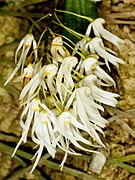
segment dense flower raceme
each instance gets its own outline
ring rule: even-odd
[[[21,68],[21,76],[14,78],[14,82],[23,82],[23,88],[20,94],[20,103],[23,110],[20,119],[20,125],[22,129],[22,135],[12,155],[13,157],[21,143],[26,143],[29,130],[31,128],[31,140],[37,145],[38,149],[33,158],[35,158],[35,162],[31,172],[33,171],[38,164],[44,148],[46,149],[52,158],[54,158],[58,147],[66,153],[60,166],[62,170],[68,154],[80,155],[80,153],[74,151],[70,146],[71,144],[80,149],[85,151],[99,153],[96,149],[100,146],[106,147],[100,138],[99,133],[100,133],[104,136],[103,128],[106,126],[107,120],[100,115],[100,111],[104,111],[103,105],[106,105],[116,107],[118,94],[102,90],[102,86],[108,87],[109,86],[115,86],[115,82],[102,67],[106,65],[110,71],[110,63],[119,68],[119,64],[124,64],[123,60],[117,57],[115,53],[104,45],[101,37],[111,42],[119,48],[122,42],[124,41],[103,28],[104,20],[99,17],[89,25],[83,39],[78,42],[74,48],[75,49],[71,55],[64,45],[63,40],[61,36],[54,36],[48,47],[49,51],[48,51],[50,59],[43,63],[42,58],[38,59],[38,48],[33,35],[27,34],[20,43],[16,51],[15,58],[15,62],[17,66],[8,79],[5,84],[12,80],[19,68]],[[26,64],[26,60],[28,53],[33,47],[34,57],[27,66]],[[82,131],[91,137],[91,141],[82,135]],[[92,28],[96,37],[92,38],[88,38],[91,34]],[[89,145],[92,148],[84,148],[83,144]],[[19,57],[19,52],[22,47],[21,55]],[[101,56],[102,62],[100,59]]]

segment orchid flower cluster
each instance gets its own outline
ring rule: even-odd
[[[38,148],[37,152],[34,156],[35,160],[34,165],[31,171],[32,173],[39,161],[45,147],[52,158],[54,158],[58,148],[65,152],[63,160],[60,166],[62,170],[68,154],[76,155],[80,155],[80,153],[76,152],[71,146],[84,151],[99,153],[94,149],[100,146],[106,147],[100,138],[99,133],[104,135],[102,128],[106,127],[107,120],[102,117],[100,113],[105,110],[104,109],[103,105],[106,105],[116,107],[117,102],[116,98],[120,95],[102,89],[102,87],[106,87],[115,86],[115,81],[101,68],[106,65],[109,71],[111,71],[110,64],[112,64],[118,68],[119,68],[119,64],[124,64],[123,60],[117,57],[115,53],[105,46],[102,39],[105,39],[119,48],[123,41],[108,31],[103,27],[104,22],[103,18],[99,18],[91,22],[86,31],[86,34],[80,36],[81,40],[72,48],[73,50],[72,54],[68,51],[62,36],[53,36],[51,43],[48,47],[48,59],[43,61],[43,58],[38,58],[39,54],[39,48],[33,34],[27,34],[21,41],[16,51],[15,58],[16,67],[6,82],[5,85],[14,78],[14,79],[15,83],[20,81],[23,85],[23,88],[20,94],[20,103],[23,110],[20,119],[20,125],[22,129],[22,135],[12,155],[13,157],[21,143],[26,143],[29,131],[31,128],[31,138]],[[34,57],[30,63],[26,64],[28,54],[32,48]],[[21,75],[15,78],[14,77],[16,73],[21,68]],[[90,136],[91,140],[83,136],[83,132]],[[91,33],[94,33],[95,37],[91,38]],[[91,148],[87,148],[82,145],[88,145]]]

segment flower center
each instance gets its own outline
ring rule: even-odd
[[[48,124],[48,120],[46,119],[41,122],[46,125]]]
[[[91,70],[95,71],[93,70],[95,70],[97,65],[95,64],[91,66]]]
[[[71,124],[72,120],[68,118],[66,119],[65,120],[65,124],[67,125]]]

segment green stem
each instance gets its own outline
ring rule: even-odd
[[[0,134],[0,140],[7,142],[13,142],[17,143],[19,141],[19,137],[17,137],[5,134],[1,133]],[[27,145],[31,146],[29,147],[34,147],[35,145],[35,143],[31,141],[28,140],[27,143]]]
[[[19,138],[9,135],[8,135],[1,133],[0,134],[0,140],[2,140],[8,142],[18,142]]]
[[[115,164],[115,165],[121,168],[125,169],[130,172],[135,174],[135,167],[132,166],[124,163],[119,163]]]
[[[65,46],[66,45],[71,49],[76,52],[76,54],[80,55],[81,58],[85,60],[86,59],[84,55],[76,50],[74,49],[76,48],[74,48],[64,41]],[[78,49],[79,49],[79,48],[78,47]]]
[[[58,23],[54,21],[52,22],[62,27],[75,36],[79,39],[84,38],[84,35],[81,34],[76,32],[76,31],[73,30],[63,25],[59,20],[57,16],[56,17],[56,18],[59,23]]]
[[[55,11],[69,14],[79,17],[83,19],[85,19],[89,21],[89,22],[93,22],[93,19],[89,17],[85,16],[75,13],[68,11],[58,10],[56,9]]]
[[[84,79],[86,77],[84,75],[73,69],[73,71],[79,78],[80,79]]]
[[[38,20],[34,22],[33,23],[31,27],[30,28],[29,32],[33,32],[32,31],[33,26],[36,26],[38,22],[39,22],[48,17],[48,16],[52,16],[49,12],[48,14],[42,17]]]
[[[130,161],[135,160],[135,154],[131,154],[133,155],[129,155],[117,158],[111,158],[106,161],[109,163],[115,163],[113,164],[117,163],[120,163]]]
[[[68,32],[72,34],[79,39],[83,38],[87,40],[85,41],[89,41],[88,42],[92,40],[93,39],[85,35],[83,35],[81,34],[66,26],[61,23],[57,15],[56,14],[55,12],[56,21],[57,19],[58,23],[54,21],[52,22],[62,27],[68,31]]]
[[[123,157],[115,158],[111,158],[107,160],[107,163],[113,164],[117,166],[127,170],[128,171],[132,173],[135,173],[135,167],[132,166],[124,163],[122,162],[134,161],[135,159],[135,154],[131,154],[133,155],[128,155]]]
[[[79,50],[82,51],[82,49],[78,47],[77,48],[78,50],[77,50],[64,41],[63,42],[64,44],[68,46],[71,50],[75,51],[78,55],[80,55],[81,58],[85,60],[87,58],[81,53],[77,51]],[[76,46],[76,45],[73,41],[66,37],[60,34],[56,33],[55,34],[55,35],[60,36],[66,40],[70,42],[69,43],[73,45],[75,48]]]
[[[4,152],[5,153],[10,155],[11,156],[14,149],[14,148],[11,147],[5,144],[0,142],[0,151]],[[15,156],[14,155],[14,160],[15,160],[21,165],[24,167],[26,167],[27,164],[21,159],[19,157]]]
[[[14,150],[14,148],[5,144],[0,142],[0,148],[1,150],[10,154],[12,154]],[[32,159],[33,155],[31,154],[18,149],[16,153],[16,155],[17,155],[26,159],[30,159],[28,160]]]

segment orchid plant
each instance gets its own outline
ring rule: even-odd
[[[105,46],[103,40],[104,39],[110,42],[118,48],[120,48],[120,44],[124,43],[124,41],[114,35],[104,28],[103,24],[106,23],[104,19],[100,18],[93,20],[88,17],[77,15],[81,18],[85,18],[90,21],[90,22],[85,35],[75,32],[71,29],[66,29],[81,39],[74,46],[74,43],[69,43],[67,48],[67,43],[62,36],[51,32],[50,40],[47,46],[46,56],[43,55],[40,59],[39,51],[40,47],[36,41],[33,34],[27,34],[21,41],[16,51],[15,58],[16,67],[5,83],[5,85],[15,77],[17,71],[21,68],[21,75],[15,78],[14,83],[19,81],[22,83],[23,87],[19,98],[21,106],[23,109],[20,119],[20,125],[22,129],[22,135],[12,155],[13,156],[22,142],[26,143],[29,130],[31,129],[31,140],[37,145],[38,149],[33,158],[35,158],[35,162],[31,172],[31,174],[36,167],[42,154],[44,148],[46,148],[49,154],[54,158],[58,148],[59,148],[66,153],[60,166],[62,170],[68,154],[79,155],[81,154],[77,152],[71,147],[71,144],[81,150],[98,154],[97,147],[106,147],[99,134],[105,135],[103,129],[108,121],[101,116],[101,111],[105,111],[103,105],[106,105],[116,107],[118,94],[101,89],[105,87],[115,86],[115,82],[102,67],[107,66],[108,70],[111,71],[110,63],[119,69],[119,64],[124,64],[124,61],[117,57],[115,52],[114,52]],[[28,53],[32,50],[35,56],[31,58],[31,62],[27,64]],[[84,136],[82,132],[84,132],[91,137],[91,141]],[[91,31],[93,31],[95,37],[91,37]],[[89,148],[84,147],[85,143]],[[60,23],[60,25],[65,26]]]

